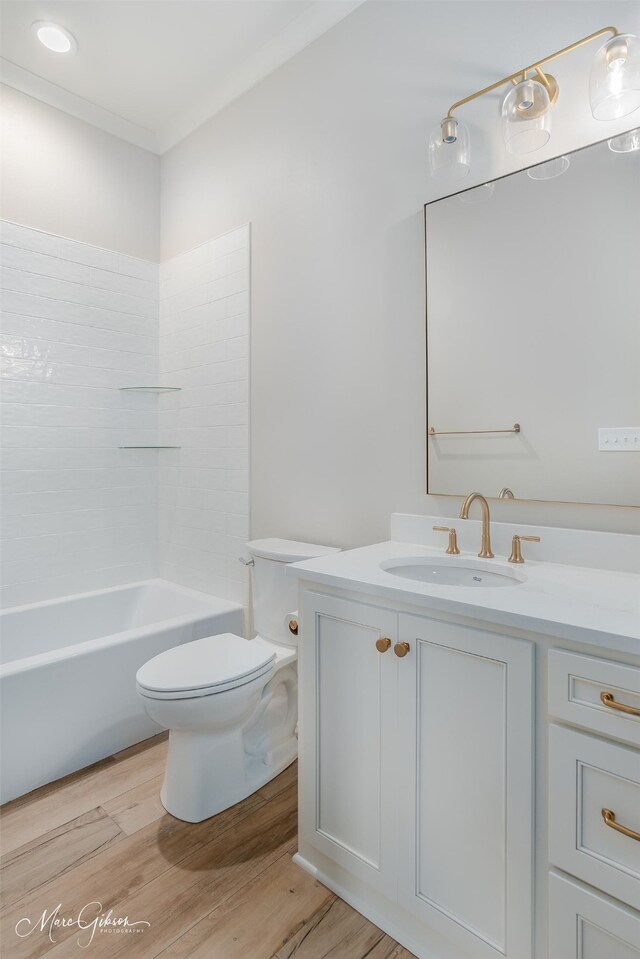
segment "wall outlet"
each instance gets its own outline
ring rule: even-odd
[[[599,428],[598,432],[598,447],[599,451],[612,452],[640,452],[640,427]]]

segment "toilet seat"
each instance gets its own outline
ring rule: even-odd
[[[165,651],[150,660],[139,669],[136,678],[138,689],[142,696],[154,699],[182,699],[209,696],[247,684],[271,671],[276,657],[275,649],[261,639],[247,640],[230,632],[189,642]]]

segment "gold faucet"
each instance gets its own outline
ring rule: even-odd
[[[490,515],[488,503],[484,496],[477,492],[473,492],[467,496],[463,503],[459,514],[461,519],[468,519],[470,506],[475,500],[479,501],[482,512],[482,540],[481,551],[477,554],[481,558],[493,558],[494,554],[491,549],[490,536]]]

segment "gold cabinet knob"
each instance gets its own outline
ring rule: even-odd
[[[288,626],[290,632],[295,635],[298,635],[299,629],[299,625],[297,619],[290,619]]]
[[[376,642],[376,648],[380,653],[384,653],[390,648],[391,644],[391,639],[384,637],[380,637]]]
[[[397,642],[394,647],[394,653],[400,658],[404,658],[410,650],[410,644],[406,642]]]

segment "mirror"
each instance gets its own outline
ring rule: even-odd
[[[492,498],[501,495],[524,499],[640,506],[640,152],[615,153],[605,141],[568,155],[431,203],[425,206],[427,303],[427,493],[461,496],[476,488]]]

